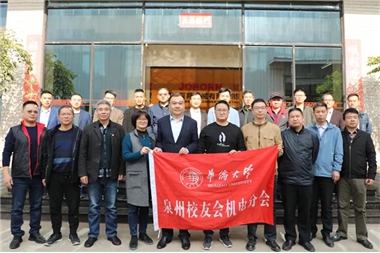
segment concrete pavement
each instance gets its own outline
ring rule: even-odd
[[[29,220],[24,221],[23,230],[26,230],[21,246],[15,250],[9,250],[9,244],[13,237],[10,232],[10,221],[1,219],[0,224],[1,233],[0,238],[2,252],[94,252],[120,252],[131,251],[128,246],[130,238],[128,224],[119,224],[118,229],[118,235],[122,242],[122,246],[114,246],[106,239],[104,222],[100,226],[100,236],[92,248],[84,248],[84,242],[87,238],[88,228],[88,223],[81,222],[77,233],[81,240],[81,244],[77,246],[72,246],[68,238],[69,231],[67,222],[63,222],[62,232],[63,236],[63,240],[49,247],[28,241]],[[334,248],[327,247],[323,242],[320,233],[312,242],[315,247],[317,252],[380,252],[380,224],[368,224],[369,239],[374,246],[374,250],[369,250],[356,242],[355,227],[353,224],[349,224],[349,229],[348,240],[336,242]],[[139,241],[137,252],[208,252],[202,249],[202,243],[205,235],[200,231],[190,231],[191,235],[191,247],[189,251],[182,250],[180,242],[177,236],[179,231],[175,231],[175,237],[171,243],[163,250],[159,250],[155,247],[158,241],[157,236],[157,232],[153,231],[153,225],[149,223],[148,230],[148,234],[154,241],[154,245],[146,245]],[[247,242],[246,235],[247,231],[245,226],[230,228],[230,238],[233,244],[233,248],[226,248],[218,241],[219,237],[215,230],[213,246],[210,252],[247,252],[245,246]],[[259,226],[257,233],[259,238],[254,252],[272,252],[265,243],[263,237],[263,226]],[[42,221],[42,225],[41,234],[47,239],[52,232],[50,221]],[[282,246],[284,239],[284,229],[282,225],[277,225],[277,243]],[[290,252],[308,252],[297,243]],[[336,229],[336,224],[333,228]]]

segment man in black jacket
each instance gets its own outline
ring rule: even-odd
[[[74,110],[69,106],[62,106],[58,112],[58,118],[61,123],[49,131],[44,139],[42,147],[42,157],[41,168],[42,182],[48,191],[49,197],[50,214],[51,218],[53,233],[45,243],[45,246],[50,246],[56,242],[62,240],[61,228],[62,224],[62,202],[65,193],[68,209],[68,218],[70,230],[69,239],[73,245],[79,245],[80,241],[77,234],[77,230],[79,223],[79,211],[80,195],[78,173],[78,163],[79,147],[82,131],[76,126],[72,124],[74,117]]]
[[[41,173],[39,165],[40,155],[40,144],[46,133],[46,129],[43,124],[36,122],[38,115],[38,106],[36,102],[32,101],[28,101],[23,104],[22,111],[22,119],[21,124],[12,127],[6,136],[5,141],[2,161],[3,163],[3,173],[5,186],[12,191],[11,232],[14,237],[9,246],[10,249],[15,249],[19,247],[22,241],[22,236],[26,233],[21,229],[23,222],[23,210],[28,190],[29,192],[30,214],[30,227],[28,240],[41,244],[45,243],[44,237],[40,234],[41,208],[42,203],[43,187],[41,180]],[[12,165],[11,176],[9,173],[9,167],[12,156]]]
[[[278,160],[278,179],[281,184],[282,198],[284,209],[284,219],[285,237],[286,241],[283,245],[283,250],[290,250],[295,243],[297,236],[295,226],[297,223],[299,234],[299,243],[307,250],[311,252],[315,251],[314,247],[310,242],[310,232],[311,228],[310,219],[311,197],[313,193],[313,181],[314,177],[313,170],[313,165],[317,158],[319,150],[319,140],[317,135],[309,130],[304,128],[303,124],[304,120],[302,111],[298,108],[290,108],[288,115],[289,128],[281,132],[284,148],[284,153]],[[296,217],[296,209],[298,205],[298,220]]]
[[[350,205],[350,198],[352,197],[355,213],[355,221],[357,242],[371,250],[373,246],[367,237],[366,218],[365,212],[366,200],[366,195],[367,185],[372,185],[375,179],[377,167],[376,160],[376,152],[370,134],[358,129],[359,119],[359,112],[354,108],[349,108],[343,113],[343,117],[346,128],[342,131],[344,155],[340,179],[337,186],[338,194],[338,222],[339,226],[337,231],[333,238],[334,242],[347,239],[348,220]]]
[[[122,142],[125,134],[122,126],[113,122],[109,119],[111,112],[111,104],[105,100],[100,100],[97,104],[97,112],[99,120],[86,126],[83,131],[80,147],[79,160],[79,176],[82,184],[88,184],[89,210],[88,218],[89,224],[89,229],[88,238],[85,243],[85,247],[92,247],[97,240],[99,234],[100,216],[100,211],[102,198],[104,195],[105,215],[105,221],[107,238],[115,246],[121,245],[121,241],[117,236],[117,214],[116,201],[118,181],[124,178],[125,172],[125,164],[122,160]]]

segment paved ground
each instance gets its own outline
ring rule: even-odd
[[[101,225],[101,233],[97,241],[92,248],[84,248],[84,242],[87,238],[88,227],[87,223],[81,223],[77,233],[82,243],[78,246],[72,246],[68,239],[68,224],[64,221],[62,230],[63,240],[49,247],[31,242],[27,240],[28,234],[23,237],[23,242],[20,247],[12,252],[113,252],[120,252],[131,251],[128,247],[130,238],[128,224],[119,224],[118,235],[122,241],[122,246],[113,246],[106,238],[104,232],[105,228],[103,222]],[[374,250],[368,250],[356,242],[355,231],[355,225],[349,224],[349,236],[348,240],[336,243],[334,248],[327,247],[323,242],[320,234],[312,242],[318,252],[380,252],[380,225],[376,224],[368,224],[369,239],[374,245]],[[213,246],[210,252],[246,252],[245,246],[247,241],[246,238],[246,226],[240,226],[231,229],[230,238],[233,243],[233,247],[229,249],[223,247],[218,240],[218,234],[214,233],[214,241]],[[154,232],[152,224],[149,224],[148,233],[154,241],[154,245],[145,245],[140,243],[136,252],[185,252],[181,247],[179,239],[175,238],[164,250],[159,250],[155,247],[158,241],[157,236],[157,232]],[[0,220],[1,236],[0,234],[1,250],[3,252],[11,251],[8,246],[13,236],[10,233],[9,220]],[[201,247],[204,238],[202,231],[190,231],[192,235],[191,238],[191,249],[187,252],[205,252]],[[254,252],[272,252],[261,238],[263,235],[263,226],[259,226],[258,231],[259,239]],[[51,233],[51,223],[43,220],[41,234],[47,238]],[[277,241],[281,247],[284,240],[284,230],[282,225],[277,225],[278,236]],[[290,252],[306,252],[303,247],[296,244]],[[23,227],[27,233],[29,221],[25,221]],[[176,237],[178,232],[174,232]]]

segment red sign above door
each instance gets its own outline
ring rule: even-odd
[[[179,26],[182,28],[212,28],[212,14],[210,13],[180,13],[179,20]]]

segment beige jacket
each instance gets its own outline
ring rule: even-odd
[[[124,114],[121,110],[114,107],[113,108],[111,112],[110,119],[110,120],[121,125],[123,124]],[[93,122],[96,122],[98,120],[98,116],[96,110],[94,113]]]
[[[267,120],[262,124],[256,124],[254,120],[252,122],[245,125],[241,128],[243,134],[244,140],[247,150],[254,150],[256,149],[270,147],[275,145],[279,145],[279,152],[278,156],[281,156],[283,153],[283,143],[280,129],[277,125],[267,121]],[[277,164],[276,167],[277,169]],[[277,175],[277,170],[276,173]]]

